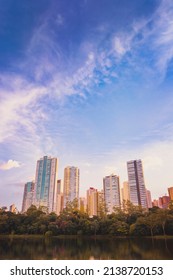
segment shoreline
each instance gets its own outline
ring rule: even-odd
[[[123,236],[105,235],[64,235],[50,236],[46,237],[45,235],[39,235],[29,234],[23,235],[12,234],[8,235],[0,235],[0,239],[7,238],[13,239],[11,238],[18,239],[30,239],[34,238],[39,239],[79,239],[77,238],[84,239],[123,239],[162,239],[173,239],[173,236],[169,235],[164,236],[160,235],[156,236]]]

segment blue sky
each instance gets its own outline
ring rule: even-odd
[[[173,185],[173,96],[172,92],[173,78],[173,6],[172,0],[136,0],[132,1],[124,0],[83,0],[79,1],[39,0],[22,1],[0,0],[0,110],[1,114],[0,131],[0,205],[9,205],[15,202],[20,210],[22,200],[24,183],[34,178],[37,160],[44,155],[50,155],[59,158],[59,178],[63,179],[63,171],[66,166],[71,165],[80,167],[80,195],[84,196],[88,188],[92,186],[101,190],[103,177],[114,173],[120,176],[121,185],[127,178],[126,161],[134,159],[142,159],[144,171],[146,186],[151,191],[153,199],[167,193],[167,188]]]

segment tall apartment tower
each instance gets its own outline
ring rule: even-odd
[[[33,204],[34,186],[35,186],[35,185],[33,181],[31,182],[27,182],[24,187],[23,201],[22,204],[22,213],[26,212],[29,207]]]
[[[127,163],[128,179],[130,196],[130,200],[133,204],[137,206],[140,205],[144,208],[148,208],[147,207],[146,188],[145,187],[143,171],[142,162],[141,160],[131,160],[133,161],[128,161]]]
[[[62,213],[63,207],[63,194],[61,190],[61,180],[59,180],[61,179],[57,180],[57,195],[56,210],[56,214],[59,215],[60,215],[61,211]]]
[[[87,209],[87,202],[86,197],[80,197],[79,200],[79,210],[84,213],[86,213]]]
[[[150,190],[146,190],[147,206],[148,208],[152,208],[152,201],[151,194]]]
[[[129,185],[127,181],[125,181],[124,183],[123,181],[122,195],[122,202],[125,201],[126,201],[130,200]]]
[[[98,192],[98,216],[102,217],[105,213],[106,215],[106,210],[104,197],[104,193],[103,189],[99,191]]]
[[[96,189],[92,187],[90,187],[87,191],[87,212],[90,217],[97,216],[98,214],[98,193],[97,189]]]
[[[46,156],[44,156],[44,157],[37,161],[36,171],[35,180],[34,202],[34,204],[38,207],[43,207],[48,213],[52,212],[56,212],[56,204],[57,198],[56,194],[57,190],[57,178],[58,162],[57,158],[53,158]]]
[[[69,166],[64,169],[64,187],[63,191],[64,199],[64,207],[66,207],[67,202],[71,202],[75,199],[79,200],[79,176],[80,178],[79,170],[77,167],[71,166]]]
[[[173,187],[169,187],[168,190],[169,196],[171,201],[172,199],[173,201]]]
[[[113,208],[115,207],[119,207],[121,206],[120,199],[120,191],[119,176],[112,174],[112,175],[104,177],[103,180],[104,200],[105,198],[106,210],[108,214],[111,214],[113,212]]]

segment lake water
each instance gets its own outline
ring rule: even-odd
[[[173,239],[156,239],[152,241],[150,238],[133,239],[119,238],[87,238],[83,237],[71,238],[66,237],[64,238],[54,238],[48,239],[32,237],[28,238],[14,238],[0,237],[0,259],[7,260],[27,260],[45,260],[58,259],[62,260],[66,259],[71,260],[105,259],[120,260],[156,260],[169,259],[173,260]]]

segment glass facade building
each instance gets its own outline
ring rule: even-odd
[[[24,187],[23,201],[22,204],[22,213],[26,212],[29,207],[33,204],[34,186],[35,186],[35,185],[33,181],[31,182],[27,182]]]
[[[57,178],[58,162],[57,158],[53,158],[46,156],[44,156],[44,157],[37,161],[36,173],[35,178],[35,185],[34,200],[34,204],[38,207],[43,207],[44,210],[49,213],[53,211],[56,212],[56,207],[57,197],[56,192],[57,194]]]
[[[129,186],[130,200],[133,204],[137,206],[141,205],[143,208],[147,208],[147,204],[146,191],[145,185],[143,172],[142,161],[140,160],[133,160],[127,162],[128,180]]]

